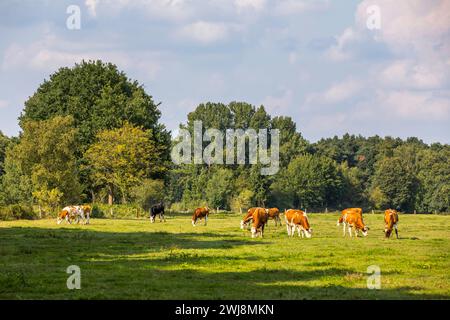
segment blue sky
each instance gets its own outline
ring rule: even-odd
[[[9,135],[18,135],[17,119],[27,98],[34,93],[40,83],[61,66],[71,66],[82,59],[100,59],[114,63],[131,78],[138,80],[161,106],[162,122],[173,131],[200,102],[217,102],[244,101],[257,105],[263,104],[271,115],[289,115],[295,120],[299,131],[310,141],[346,133],[402,137],[417,136],[427,142],[450,143],[450,1],[410,1],[248,0],[159,0],[13,1],[5,0],[0,3],[0,130]],[[71,30],[66,27],[67,6],[77,4],[81,10],[81,30]],[[366,23],[368,18],[367,8],[374,5],[380,10],[380,29],[369,30]]]

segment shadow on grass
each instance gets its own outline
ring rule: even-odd
[[[271,262],[258,257],[258,245],[268,245],[264,240],[247,239],[214,233],[196,233],[140,232],[118,233],[78,229],[51,229],[14,227],[0,229],[0,260],[4,267],[0,280],[0,298],[99,299],[371,299],[450,299],[445,295],[422,294],[419,288],[405,286],[394,289],[371,290],[364,288],[367,275],[350,269],[319,266],[315,268],[305,266],[305,270],[295,270],[270,268]],[[83,290],[68,291],[65,287],[67,276],[64,268],[73,263],[79,265],[83,271]],[[240,246],[254,246],[254,254],[244,254],[237,256],[225,251]],[[257,270],[239,270],[247,262],[246,268],[256,268],[252,262],[260,260]],[[178,249],[206,249],[205,253],[185,251]],[[155,258],[143,255],[150,252],[159,253]],[[208,249],[226,249],[217,252]],[[349,285],[336,285],[341,282]]]

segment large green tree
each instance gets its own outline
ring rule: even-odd
[[[47,195],[59,194],[58,199],[65,202],[71,202],[80,200],[81,188],[78,179],[76,163],[74,152],[77,147],[76,130],[73,125],[74,121],[71,116],[57,116],[48,120],[38,121],[27,121],[22,123],[23,130],[19,142],[6,152],[5,168],[6,172],[3,181],[3,185],[9,202],[30,202],[32,195],[39,195],[37,201],[44,199]]]
[[[394,208],[399,208],[402,210],[413,210],[418,186],[418,181],[410,164],[401,157],[395,156],[397,157],[385,157],[377,162],[373,182],[372,189],[381,191],[382,195],[385,199],[385,204],[389,207]]]
[[[146,178],[164,171],[165,167],[160,165],[159,158],[161,153],[156,142],[152,138],[151,130],[145,130],[140,127],[136,127],[126,121],[123,126],[117,129],[107,130],[103,130],[96,135],[97,141],[91,145],[85,153],[88,168],[91,173],[91,179],[96,187],[106,187],[108,194],[108,203],[112,205],[115,193],[120,193],[122,202],[126,202],[130,195],[130,189]]]
[[[307,154],[293,159],[285,170],[281,174],[279,178],[274,182],[273,191],[292,196],[293,205],[296,207],[312,209],[313,208],[324,208],[335,204],[341,191],[342,179],[336,164],[333,160],[327,157]]]
[[[158,105],[139,83],[128,78],[124,72],[118,70],[115,65],[99,61],[83,61],[72,67],[62,67],[41,84],[36,91],[25,103],[25,107],[19,119],[21,127],[27,120],[46,120],[58,116],[71,115],[74,119],[74,125],[77,130],[77,144],[74,152],[77,158],[78,178],[85,187],[88,198],[93,196],[90,186],[96,182],[90,180],[91,174],[88,170],[83,158],[83,154],[95,140],[96,134],[103,130],[108,130],[121,127],[125,121],[148,130],[151,138],[161,150],[159,161],[167,166],[170,159],[170,134],[163,125],[158,122],[161,115]]]
[[[65,67],[61,68],[41,84],[37,90],[25,103],[25,107],[19,119],[21,125],[28,120],[45,120],[55,116],[71,115],[75,120],[74,124],[78,131],[78,136],[80,143],[81,151],[85,151],[94,140],[96,133],[102,130],[121,127],[124,121],[152,130],[153,139],[161,144],[169,143],[170,138],[163,125],[158,123],[161,114],[151,96],[145,92],[143,86],[127,78],[126,74],[118,70],[114,64],[97,61],[83,61],[71,68]]]

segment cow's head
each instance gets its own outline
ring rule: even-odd
[[[363,236],[367,236],[368,234],[369,227],[365,226],[361,229]]]
[[[388,238],[390,237],[392,230],[392,229],[385,228],[384,233],[385,233],[385,237]]]
[[[305,229],[305,234],[306,238],[311,238],[312,236],[312,230],[311,228],[306,230]]]
[[[240,224],[240,228],[243,230],[247,225],[247,223],[243,220],[241,220]]]

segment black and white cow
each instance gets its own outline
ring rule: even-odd
[[[154,223],[155,221],[156,215],[159,214],[160,222],[164,221],[165,223],[164,208],[164,204],[161,202],[157,204],[152,206],[150,210],[150,217],[151,223]]]

